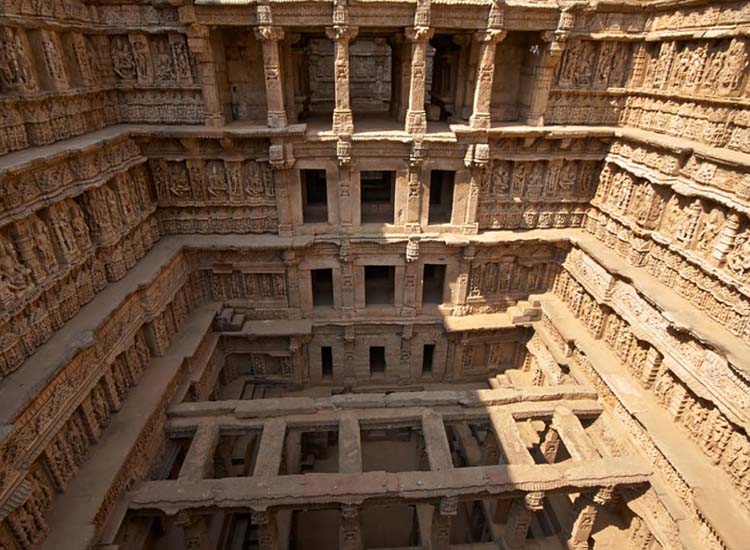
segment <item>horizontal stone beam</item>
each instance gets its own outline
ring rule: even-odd
[[[229,400],[181,403],[170,408],[168,412],[170,417],[233,416],[240,418],[255,418],[313,413],[317,411],[377,409],[401,409],[415,407],[459,406],[465,408],[480,408],[530,402],[549,402],[561,400],[574,400],[597,399],[597,392],[589,386],[571,384],[555,386],[535,386],[521,389],[513,388],[484,389],[464,391],[429,391],[388,394],[383,393],[367,394],[347,394],[318,399],[302,397],[291,397],[268,400]]]
[[[283,417],[289,429],[322,430],[336,430],[343,417],[353,418],[370,428],[384,425],[419,426],[425,408],[381,409],[366,408],[359,410],[331,410],[287,415]],[[220,415],[204,415],[171,417],[167,422],[166,428],[170,437],[190,437],[199,425],[207,423],[215,423],[221,426],[222,434],[229,436],[260,430],[269,419],[265,418],[238,418],[230,413]],[[507,410],[517,421],[535,418],[551,419],[557,407],[565,407],[579,417],[588,418],[596,418],[602,411],[602,405],[594,399],[516,402],[496,409]],[[430,407],[442,415],[444,420],[451,422],[460,421],[489,421],[489,407],[479,408],[446,407]],[[212,403],[220,408],[223,402]],[[268,400],[276,403],[284,399]]]
[[[456,468],[449,471],[428,471],[389,473],[380,471],[355,474],[315,474],[213,479],[197,481],[170,480],[146,482],[129,494],[129,509],[174,514],[183,510],[233,510],[264,509],[271,507],[334,507],[345,504],[391,501],[398,499],[410,501],[428,501],[448,495],[454,495],[469,500],[494,496],[514,497],[526,492],[539,491],[546,493],[574,493],[601,487],[631,486],[648,483],[653,468],[641,460],[634,458],[612,458],[580,462],[569,461],[559,464],[527,465],[504,465],[462,468]]]

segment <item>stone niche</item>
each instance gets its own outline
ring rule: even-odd
[[[224,105],[225,113],[230,113],[233,120],[257,123],[265,125],[267,110],[266,93],[262,46],[252,33],[232,30],[223,30],[216,38],[220,45],[218,56],[220,60],[217,74],[219,83],[222,88],[222,101]]]
[[[522,32],[509,32],[503,41],[497,43],[491,105],[492,121],[505,122],[520,120],[528,109],[527,101],[531,97],[532,81],[534,69],[539,62],[543,46],[540,33]]]

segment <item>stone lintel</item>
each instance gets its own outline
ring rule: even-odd
[[[380,471],[357,474],[312,474],[263,477],[256,476],[242,478],[206,479],[196,482],[170,480],[146,482],[130,493],[130,510],[167,511],[171,513],[186,509],[238,509],[274,507],[297,507],[303,505],[320,505],[327,506],[348,504],[354,501],[391,501],[395,499],[406,499],[410,502],[432,501],[446,494],[460,494],[462,499],[469,500],[490,497],[512,497],[532,491],[551,493],[575,493],[607,487],[639,485],[648,482],[652,472],[651,466],[636,458],[610,458],[579,462],[569,461],[559,464],[530,464],[498,465],[440,471],[389,473]]]

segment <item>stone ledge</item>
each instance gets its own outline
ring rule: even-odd
[[[185,363],[198,349],[219,307],[218,302],[197,307],[166,354],[161,357],[152,358],[139,383],[132,389],[121,410],[112,416],[111,423],[97,444],[93,446],[88,459],[68,485],[65,491],[57,497],[48,515],[50,535],[39,548],[43,550],[57,550],[63,548],[67,550],[90,548],[95,542],[98,528],[93,522],[108,497],[112,487],[116,485],[118,475],[125,469],[132,450],[137,453],[140,439],[146,439],[150,434],[144,431],[153,415],[159,415],[164,400],[170,399],[175,390],[175,382],[188,373],[182,371]]]
[[[564,339],[571,341],[589,358],[591,364],[607,386],[626,410],[645,430],[650,438],[690,487],[697,507],[719,534],[729,548],[743,548],[743,541],[750,540],[750,524],[746,515],[739,512],[743,508],[734,486],[728,482],[726,474],[707,459],[697,445],[685,436],[659,404],[643,389],[617,357],[600,341],[595,340],[588,331],[567,309],[556,297],[549,295],[543,298],[542,307]],[[578,377],[586,379],[571,360],[568,364],[578,372]],[[540,327],[539,334],[546,339],[546,332]],[[547,342],[548,347],[555,348],[554,342]]]

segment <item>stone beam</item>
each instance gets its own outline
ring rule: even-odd
[[[257,458],[254,472],[254,476],[261,478],[265,478],[278,475],[281,463],[286,431],[286,423],[283,419],[275,418],[264,423],[259,452]]]
[[[640,485],[648,482],[653,469],[641,460],[633,457],[600,459],[582,462],[567,461],[560,464],[526,464],[498,465],[438,471],[389,473],[380,471],[357,474],[313,474],[264,477],[259,476],[245,477],[240,484],[237,478],[207,479],[195,482],[172,480],[146,482],[129,494],[129,509],[170,513],[188,509],[223,509],[234,510],[252,508],[344,505],[356,501],[391,501],[395,499],[405,499],[411,502],[432,501],[446,494],[460,494],[463,499],[472,500],[505,495],[507,498],[532,491],[548,493],[577,493],[608,487]]]
[[[588,460],[598,458],[599,454],[596,449],[593,442],[585,431],[578,418],[569,410],[563,407],[558,407],[554,413],[552,421],[552,427],[558,434],[572,458],[575,460]]]
[[[283,417],[289,428],[309,428],[312,424],[317,429],[335,430],[345,412],[373,426],[383,425],[418,426],[425,409],[415,406],[409,407],[373,408],[350,410],[317,410],[313,408],[302,408],[296,411],[288,407],[285,412],[273,412],[265,415],[248,413],[236,406],[240,401],[206,402],[212,408],[181,410],[168,420],[166,428],[171,437],[190,437],[200,423],[206,420],[215,420],[220,424],[223,435],[240,435],[249,431],[261,430],[268,421],[268,415],[277,418]],[[501,407],[506,410],[517,420],[536,419],[551,419],[556,408],[562,405],[585,418],[597,418],[602,410],[601,404],[591,399],[562,400],[538,403],[531,402],[511,403]],[[440,409],[441,405],[431,405],[448,422],[473,421],[485,421],[489,418],[487,408],[480,406],[461,409],[444,404],[444,411]],[[271,405],[285,400],[267,400]],[[190,405],[201,405],[204,403],[190,403]],[[485,407],[493,407],[490,403]]]
[[[220,432],[218,423],[204,423],[198,427],[193,438],[179,474],[179,479],[196,481],[204,478],[211,477],[211,471],[213,467],[213,456],[219,440],[219,434]]]
[[[339,424],[338,442],[339,450],[339,471],[342,473],[358,473],[362,471],[362,454],[359,419],[353,413],[344,413],[341,417]]]
[[[523,440],[516,424],[516,420],[510,412],[504,409],[493,407],[490,411],[490,420],[492,429],[497,439],[504,458],[508,464],[522,464],[533,465],[534,461]]]
[[[452,469],[453,465],[448,441],[442,416],[433,412],[427,412],[422,417],[422,430],[431,470],[436,471],[444,471]]]

